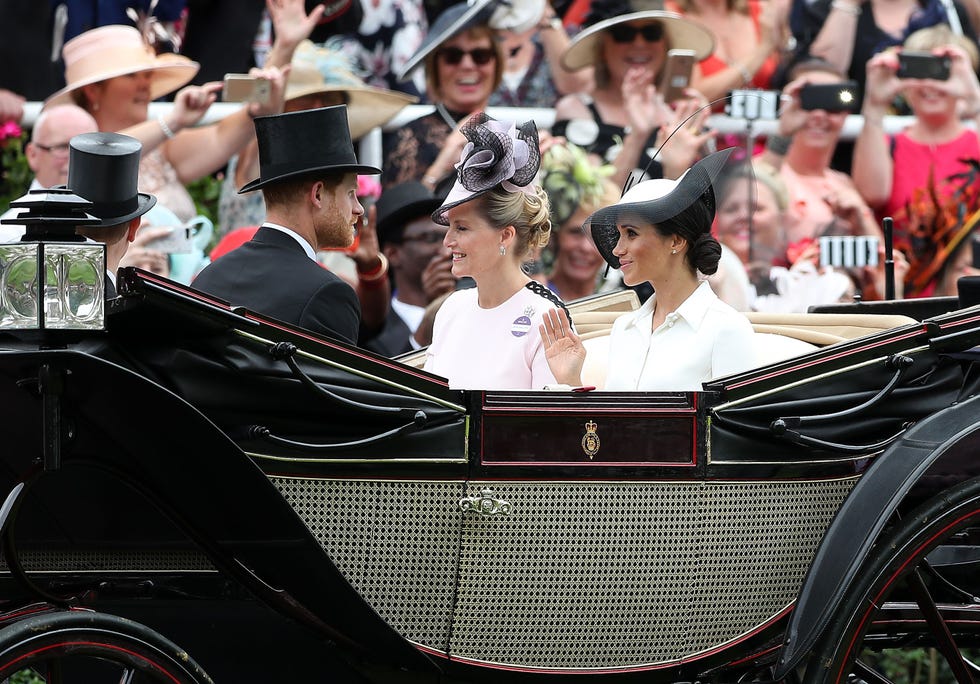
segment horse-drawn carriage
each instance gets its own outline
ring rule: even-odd
[[[99,260],[73,253],[90,245],[1,246],[2,298],[0,361],[3,568],[0,577],[0,681],[26,669],[49,681],[207,682],[214,681],[313,681],[355,676],[373,681],[620,680],[685,682],[885,680],[873,659],[882,650],[936,647],[961,683],[978,677],[962,650],[975,647],[980,626],[980,482],[976,346],[980,341],[980,308],[958,309],[926,319],[803,317],[791,328],[768,321],[766,335],[804,337],[805,348],[744,373],[712,381],[700,392],[452,391],[439,376],[240,310],[139,270],[120,271],[117,298],[106,303],[102,329]],[[833,345],[820,336],[826,322],[851,326]]]

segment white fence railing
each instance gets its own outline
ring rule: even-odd
[[[495,118],[504,120],[525,121],[533,119],[540,128],[550,128],[554,122],[554,110],[546,108],[517,108],[489,107],[487,113]],[[380,166],[382,159],[381,139],[382,129],[375,128],[360,140],[359,160],[363,163]],[[747,119],[715,114],[710,117],[709,126],[722,133],[745,133],[750,123]],[[392,130],[433,111],[432,105],[412,105],[402,109],[383,130]],[[212,123],[239,109],[242,105],[234,103],[214,103],[200,123]],[[841,139],[854,139],[863,126],[863,118],[859,115],[849,115],[842,130]],[[898,132],[910,124],[913,117],[893,116],[885,118],[885,130],[890,133]],[[24,107],[23,126],[31,127],[40,112],[42,102],[27,102]],[[751,122],[752,129],[755,135],[767,135],[776,131],[776,120],[756,120]],[[156,102],[149,105],[149,118],[167,113],[173,104]]]

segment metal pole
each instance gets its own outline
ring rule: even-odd
[[[885,243],[885,259],[884,263],[885,271],[885,300],[895,300],[895,278],[893,252],[893,221],[892,217],[885,217],[882,222],[882,226]]]

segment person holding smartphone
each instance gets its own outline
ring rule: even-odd
[[[836,105],[818,102],[825,98],[808,96],[813,92],[852,92],[845,89],[843,75],[829,62],[814,59],[800,64],[790,73],[792,80],[783,90],[776,134],[768,136],[761,160],[777,170],[789,193],[786,215],[786,237],[788,245],[801,244],[814,240],[829,230],[839,234],[881,236],[880,231],[872,213],[848,175],[830,167],[850,108],[838,100]]]
[[[592,4],[585,29],[575,36],[561,60],[570,71],[593,66],[596,86],[591,95],[577,94],[565,96],[556,103],[553,134],[586,149],[590,154],[614,167],[613,182],[621,188],[631,176],[676,178],[697,158],[703,145],[713,138],[713,133],[704,131],[703,124],[710,111],[688,118],[706,99],[693,89],[688,89],[687,98],[678,102],[675,110],[667,105],[659,88],[670,49],[692,49],[697,61],[712,53],[714,42],[709,30],[673,12],[653,10],[637,11],[638,4],[616,0],[596,0]],[[652,159],[659,147],[658,134],[675,132],[674,136],[657,159]]]
[[[979,58],[976,46],[967,40],[956,36],[945,26],[935,26],[912,34],[902,49],[931,53],[937,61],[949,61],[948,79],[899,77],[900,55],[897,51],[883,52],[871,59],[867,66],[867,84],[862,110],[864,125],[856,141],[853,163],[853,178],[862,195],[881,218],[889,215],[894,221],[894,245],[909,257],[910,267],[906,282],[906,295],[921,296],[929,293],[936,283],[927,274],[935,243],[945,233],[955,228],[963,210],[970,213],[980,207],[980,199],[974,185],[963,175],[973,171],[969,159],[980,159],[980,138],[975,130],[964,125],[961,117],[977,120],[980,113],[980,85],[976,73]],[[914,113],[913,123],[895,136],[883,131],[883,121],[894,98],[901,93]]]

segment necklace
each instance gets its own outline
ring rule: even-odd
[[[452,117],[442,103],[436,103],[436,109],[441,117],[450,128],[454,131],[457,125],[457,121]]]

